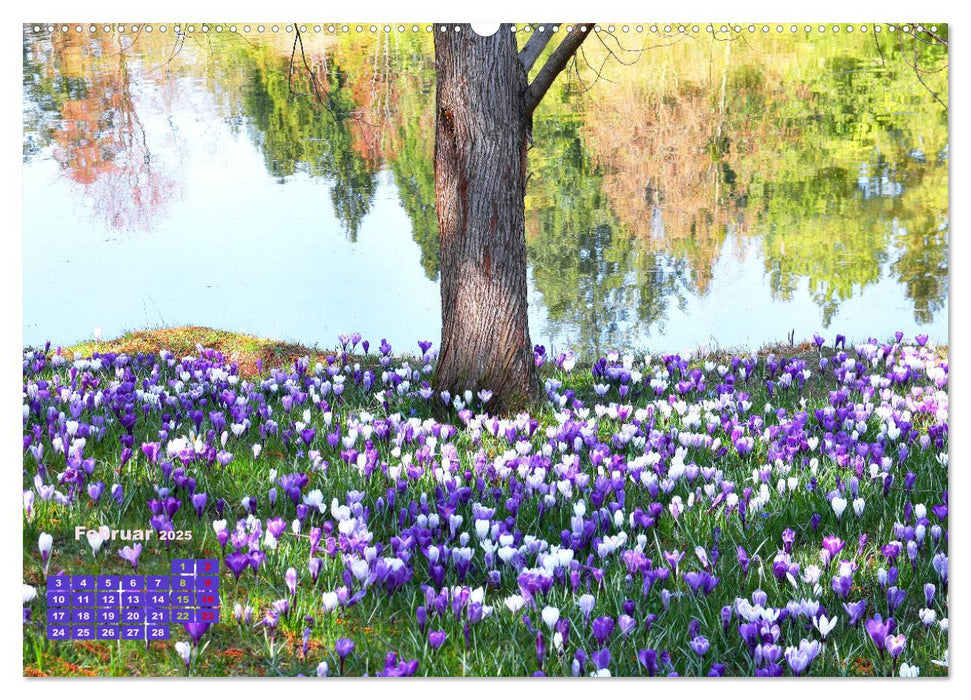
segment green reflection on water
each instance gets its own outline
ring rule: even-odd
[[[889,274],[903,288],[917,322],[928,323],[945,308],[948,293],[947,110],[947,48],[906,36],[851,34],[683,36],[589,40],[571,75],[562,77],[535,116],[527,193],[527,238],[534,282],[552,321],[575,329],[583,351],[622,343],[625,324],[638,323],[662,330],[667,309],[707,293],[728,236],[757,243],[774,298],[785,301],[806,283],[825,327],[845,300]],[[262,155],[267,172],[282,182],[299,173],[327,181],[333,210],[352,241],[373,203],[379,171],[392,172],[428,277],[435,280],[439,272],[434,204],[434,63],[430,38],[422,34],[335,37],[261,38],[211,34],[201,37],[60,36],[24,38],[24,160],[52,148],[63,175],[81,184],[112,227],[145,227],[179,192],[179,173],[153,163],[149,139],[130,93],[149,84],[175,102],[188,90],[207,96],[216,117],[245,133]]]

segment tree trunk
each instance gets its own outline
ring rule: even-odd
[[[494,393],[487,407],[491,412],[519,410],[541,397],[529,333],[527,315],[527,275],[524,204],[529,121],[526,72],[517,55],[515,36],[506,24],[493,36],[480,37],[467,25],[446,25],[446,32],[435,26],[435,56],[437,77],[435,159],[436,205],[440,236],[442,335],[435,388],[457,393],[487,389]]]

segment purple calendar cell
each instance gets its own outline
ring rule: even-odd
[[[195,609],[189,608],[182,609],[180,608],[175,608],[170,611],[171,622],[175,624],[181,624],[195,622]]]
[[[47,605],[50,607],[55,606],[69,606],[71,602],[71,593],[59,591],[48,591],[46,594]]]
[[[170,588],[170,577],[167,575],[150,575],[146,577],[146,590],[151,591],[161,591],[159,590],[168,591]]]
[[[201,575],[197,574],[195,578],[195,587],[198,591],[200,589],[213,590],[218,589],[219,585],[219,578],[215,575]]]
[[[215,623],[219,621],[220,612],[219,608],[198,608],[196,611],[196,622]]]
[[[95,610],[86,608],[75,608],[71,610],[71,622],[74,624],[93,624],[96,620]]]
[[[80,640],[95,639],[95,626],[91,625],[71,625],[71,639]]]
[[[147,609],[145,612],[145,619],[148,624],[165,624],[169,623],[171,614],[169,608],[160,608],[156,609]]]
[[[196,591],[195,605],[201,607],[214,607],[219,605],[219,597],[217,592],[203,591]]]
[[[74,607],[94,607],[96,603],[96,594],[93,592],[74,592],[71,596],[71,605]]]
[[[47,622],[51,624],[68,624],[70,621],[70,610],[66,608],[48,608],[46,616]]]
[[[136,607],[145,606],[146,594],[142,592],[128,591],[120,594],[121,596],[121,604],[125,607]]]
[[[195,572],[197,576],[208,574],[216,575],[219,571],[219,559],[201,559],[196,561]]]
[[[121,639],[126,640],[142,640],[146,638],[146,627],[143,625],[123,625],[121,628]]]
[[[87,575],[77,575],[71,577],[71,586],[73,591],[94,591],[96,588],[96,580],[95,576]]]
[[[55,625],[49,625],[47,628],[47,638],[54,640],[68,640],[71,636],[71,628],[69,625],[57,624]]]
[[[97,625],[96,638],[100,640],[115,640],[120,639],[120,626],[107,624]]]
[[[69,576],[61,574],[62,575],[49,576],[46,583],[48,591],[56,591],[54,590],[69,591],[71,588],[71,581]]]
[[[182,591],[180,592],[174,592],[170,595],[171,607],[190,607],[194,605],[195,601],[194,591]]]
[[[145,590],[146,586],[145,576],[140,575],[129,575],[121,577],[121,591],[140,591]]]
[[[141,608],[122,608],[120,612],[121,614],[121,622],[124,624],[132,624],[143,623],[145,619],[145,610]]]
[[[169,592],[160,591],[158,592],[147,592],[145,595],[145,607],[155,608],[156,607],[167,607],[170,605]]]
[[[96,620],[98,623],[111,624],[119,623],[121,619],[120,609],[116,607],[111,609],[100,608],[96,608]]]
[[[195,588],[195,576],[189,575],[175,575],[171,577],[171,588],[173,591],[192,590]]]
[[[187,575],[185,574],[191,575],[195,573],[195,568],[196,560],[190,559],[173,559],[171,563],[171,573],[174,575],[178,574]]]
[[[117,607],[119,606],[122,594],[118,592],[100,592],[96,594],[97,606],[102,607]]]
[[[118,591],[120,588],[120,577],[112,575],[103,575],[97,577],[97,591]]]
[[[145,629],[146,635],[146,639],[150,640],[167,640],[170,636],[170,628],[166,625],[147,625]]]

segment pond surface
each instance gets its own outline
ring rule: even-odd
[[[433,171],[434,103],[433,49],[426,33],[330,36],[309,31],[295,47],[293,34],[245,35],[223,33],[36,33],[24,31],[24,344],[67,343],[149,327],[199,324],[328,347],[351,330],[408,350],[420,339],[439,340],[440,320]],[[947,342],[948,245],[946,55],[933,47],[917,47],[926,87],[914,76],[912,44],[858,34],[817,36],[629,37],[589,40],[570,77],[562,76],[535,116],[527,198],[531,333],[533,342],[591,353],[615,347],[673,351],[700,346],[733,348],[822,334],[886,338],[899,329]]]

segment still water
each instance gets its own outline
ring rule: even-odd
[[[328,347],[352,330],[407,350],[419,339],[438,340],[440,320],[433,171],[434,81],[432,41],[423,33],[335,36],[320,34],[260,36],[224,33],[37,33],[24,31],[24,344],[66,343],[148,327],[199,324]],[[867,35],[821,36],[632,37],[589,43],[569,77],[563,75],[535,116],[527,198],[531,337],[537,344],[593,352],[613,347],[674,351],[700,346],[734,348],[813,335],[886,338],[899,328],[947,342],[948,248],[946,53],[933,47],[917,47],[926,86],[914,76],[913,46]]]

